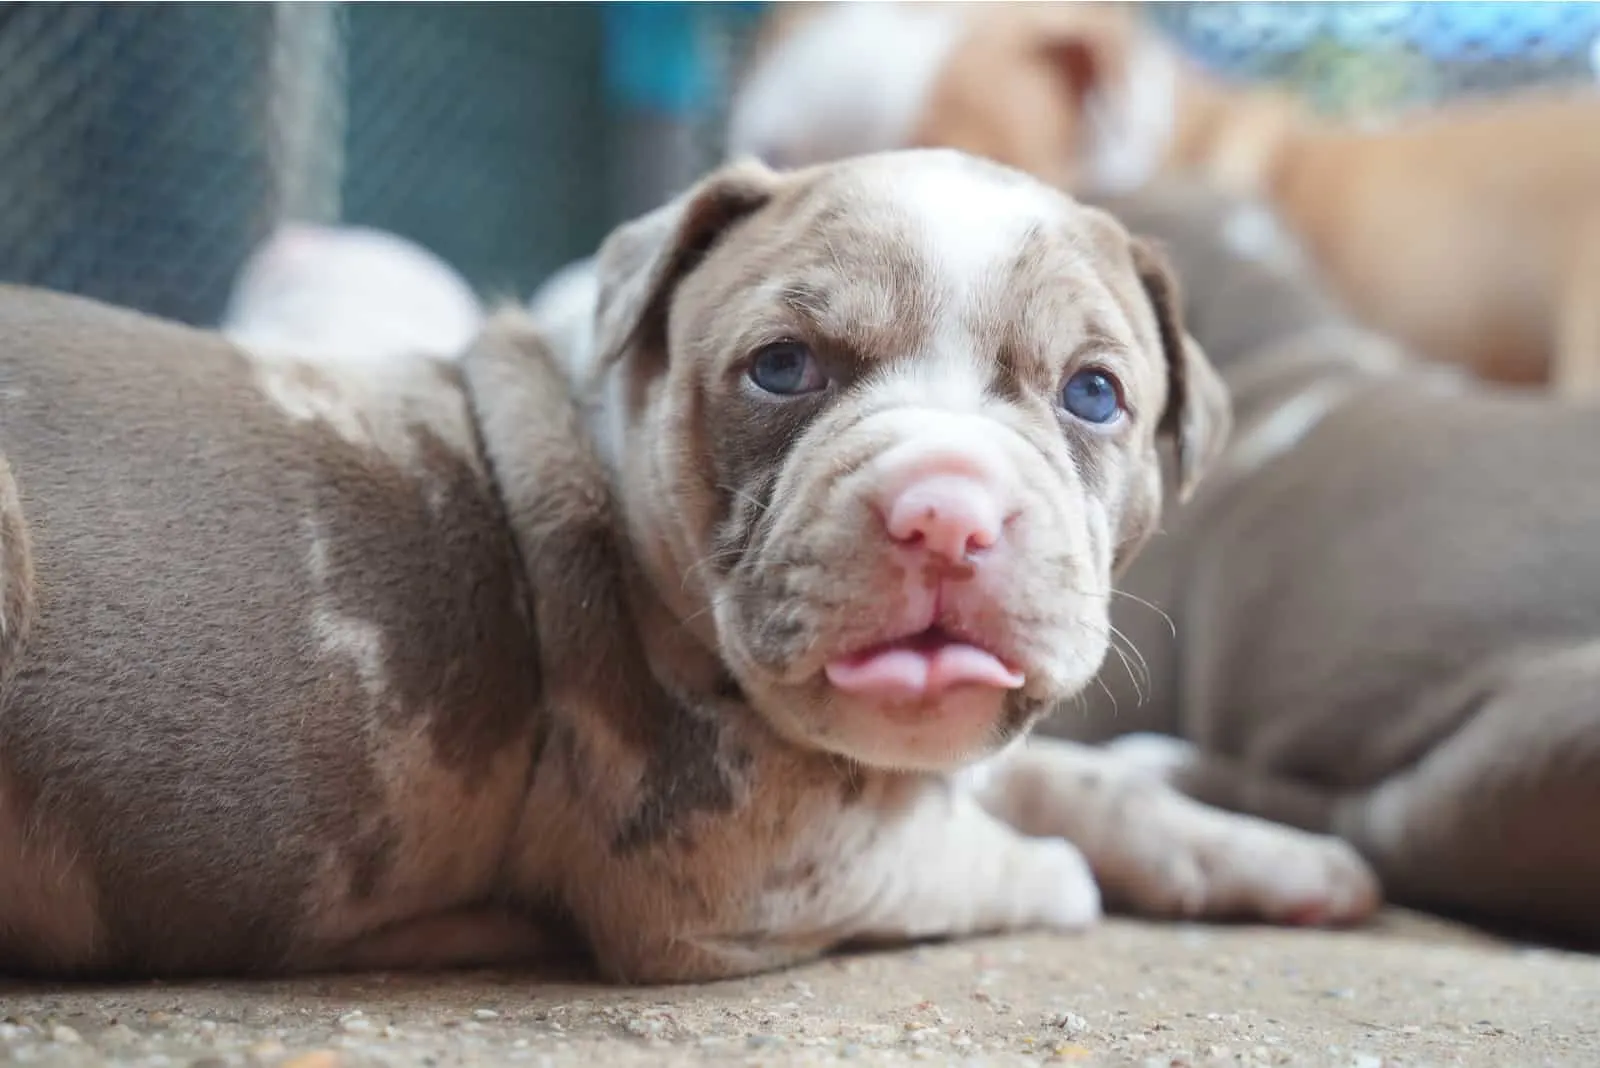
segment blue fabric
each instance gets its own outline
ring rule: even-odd
[[[606,94],[613,105],[685,116],[710,106],[723,92],[721,72],[708,46],[707,27],[712,20],[728,20],[752,17],[764,5],[750,2],[707,4],[663,1],[659,2],[612,2],[604,5],[604,65]]]
[[[1600,3],[1551,0],[1426,0],[1422,2],[1263,2],[1188,5],[1185,34],[1200,57],[1229,67],[1267,52],[1277,54],[1298,52],[1323,33],[1354,47],[1403,42],[1434,61],[1573,56],[1586,53],[1600,32]]]
[[[1600,32],[1600,4],[1551,2],[1544,0],[1525,0],[1521,2],[1478,2],[1418,3],[1413,6],[1411,37],[1420,51],[1436,59],[1472,57],[1507,58],[1531,54],[1566,55],[1585,50]]]

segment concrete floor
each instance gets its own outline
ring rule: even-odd
[[[173,984],[47,990],[0,984],[0,1062],[42,1065],[277,1066],[296,1068],[378,1065],[738,1065],[954,1063],[1182,1066],[1310,1064],[1376,1068],[1418,1065],[1600,1065],[1600,959],[1509,946],[1418,917],[1392,911],[1370,928],[1344,933],[1162,926],[1112,920],[1086,936],[1006,938],[837,959],[789,972],[702,987],[620,990],[513,975],[373,976],[288,982]]]

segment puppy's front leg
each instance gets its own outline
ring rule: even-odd
[[[1377,881],[1364,861],[1343,841],[1211,808],[1182,795],[1140,765],[1104,750],[1036,737],[1006,758],[979,793],[984,806],[1026,834],[1057,835],[1081,847],[1104,891],[1117,906],[1148,915],[1261,920],[1296,923],[1343,923],[1366,918],[1380,903]]]
[[[1101,916],[1099,890],[1079,849],[1062,839],[1028,838],[984,810],[970,792],[934,780],[917,791],[905,809],[884,823],[850,829],[845,837],[865,837],[859,851],[847,840],[832,843],[843,862],[855,866],[842,880],[825,908],[843,916],[839,942],[892,942],[1039,928],[1076,931],[1092,924]]]

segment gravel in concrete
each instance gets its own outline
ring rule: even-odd
[[[788,972],[706,986],[623,990],[512,974],[376,975],[291,981],[51,988],[0,985],[0,1061],[32,1066],[135,1065],[151,1068],[342,1068],[481,1065],[549,1066],[890,1064],[1215,1066],[1304,1064],[1364,1068],[1435,1065],[1600,1065],[1600,959],[1507,945],[1408,914],[1390,913],[1372,928],[1345,933],[1156,925],[1114,920],[1083,936],[993,939],[834,959]]]

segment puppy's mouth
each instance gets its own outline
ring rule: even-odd
[[[968,686],[1007,691],[1022,688],[1026,677],[989,650],[936,624],[913,634],[881,642],[827,661],[824,675],[837,690],[850,695],[888,703],[925,702],[938,699],[951,692]]]

